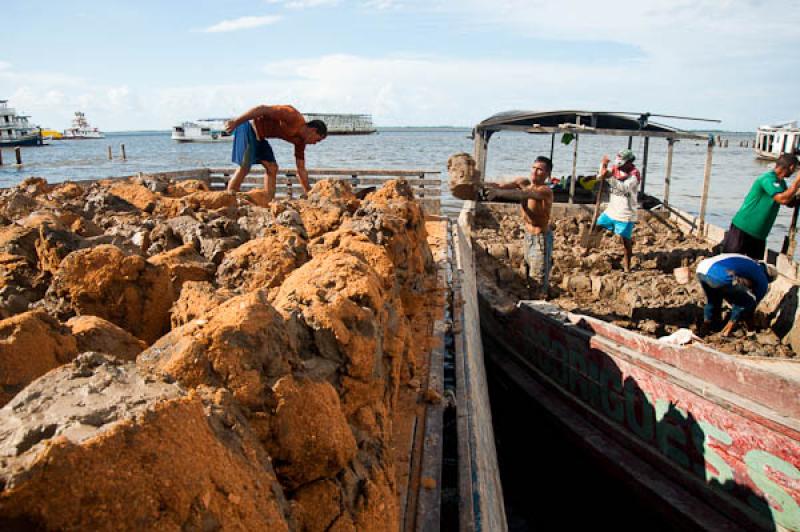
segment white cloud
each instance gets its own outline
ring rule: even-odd
[[[235,31],[246,29],[250,29],[267,25],[273,24],[279,21],[281,17],[277,15],[270,15],[266,16],[248,16],[235,19],[222,21],[201,31],[211,33],[215,33]]]
[[[397,0],[365,0],[362,2],[362,6],[367,9],[385,10],[403,7],[403,3]]]
[[[331,6],[339,4],[340,0],[266,0],[267,3],[272,4],[281,4],[290,9],[302,9],[326,6]]]
[[[4,61],[0,61],[0,70],[6,70],[11,68],[12,66],[12,64],[8,62]]]

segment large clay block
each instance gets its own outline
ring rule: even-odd
[[[268,302],[262,292],[256,291],[229,300],[198,319],[171,331],[139,356],[137,362],[142,366],[168,375],[189,388],[204,385],[223,386],[229,389],[240,403],[249,409],[261,410],[271,395],[270,388],[278,378],[290,373],[294,364],[299,364],[282,318]]]
[[[208,185],[205,181],[196,179],[190,179],[184,180],[177,181],[168,185],[164,195],[177,198],[185,196],[193,193],[202,191],[204,192],[211,191]]]
[[[53,199],[57,201],[62,201],[76,199],[83,195],[84,191],[81,186],[73,182],[68,181],[54,185],[49,195]]]
[[[215,308],[234,295],[228,290],[220,290],[216,288],[210,282],[188,281],[182,287],[179,298],[175,302],[172,307],[170,316],[171,324],[173,329],[179,327],[199,318],[212,309]]]
[[[179,293],[184,283],[188,281],[210,281],[214,277],[216,266],[197,252],[193,245],[190,243],[153,256],[148,259],[151,264],[167,268],[175,293]]]
[[[212,210],[220,209],[230,207],[234,207],[237,205],[236,196],[225,191],[197,191],[182,197],[180,200],[185,205],[197,210],[201,209]]]
[[[488,253],[495,259],[501,262],[506,262],[508,259],[507,249],[506,246],[500,243],[501,244],[490,244],[488,247]]]
[[[287,277],[274,300],[275,307],[287,320],[297,318],[310,330],[301,348],[304,357],[316,355],[331,362],[344,365],[348,374],[365,379],[385,377],[382,344],[386,319],[385,301],[381,281],[369,265],[357,257],[342,251],[335,251],[313,259]]]
[[[271,455],[278,465],[277,472],[285,485],[294,488],[322,478],[333,478],[356,456],[356,442],[343,413],[336,390],[328,382],[317,382],[288,376],[279,380],[273,389],[278,402],[272,427],[275,447]]]
[[[299,488],[295,493],[294,498],[290,501],[291,509],[298,531],[324,531],[355,532],[355,526],[350,515],[342,510],[344,503],[340,486],[333,480],[321,480]]]
[[[66,325],[71,331],[77,343],[79,352],[94,351],[108,354],[123,360],[133,360],[147,347],[146,343],[114,324],[99,317],[86,315],[87,316],[76,316],[67,321]]]
[[[86,353],[77,358],[74,363],[52,372],[31,384],[0,412],[0,528],[64,530],[288,530],[287,507],[266,454],[249,431],[246,422],[223,391],[204,390],[188,394],[179,387],[142,373],[133,363],[121,363],[94,353]]]
[[[38,227],[39,237],[35,245],[38,261],[38,266],[41,271],[51,275],[55,273],[58,269],[62,260],[71,253],[85,246],[85,239],[79,235],[68,229],[60,228],[61,222],[52,225],[45,221]]]
[[[77,251],[67,256],[62,262],[47,293],[48,305],[64,316],[88,314],[98,316],[114,323],[150,344],[157,339],[169,328],[169,311],[174,299],[168,268],[148,263],[143,257],[136,255],[127,255],[118,248],[111,245],[101,245],[94,248]]]
[[[217,271],[217,281],[220,286],[245,292],[261,288],[273,288],[279,286],[289,274],[308,260],[305,240],[293,231],[281,226],[274,226],[267,236],[249,241],[226,254]]]
[[[47,277],[43,276],[39,268],[36,250],[36,244],[39,233],[38,228],[29,228],[14,224],[0,228],[0,317],[4,318],[26,311],[31,303],[42,298],[46,290]]]
[[[476,164],[472,156],[466,153],[458,153],[449,157],[447,164],[447,168],[449,176],[449,187],[451,192],[454,197],[464,200],[474,200],[477,198],[480,181],[480,173],[476,168]]]
[[[330,251],[337,250],[345,251],[356,256],[371,266],[383,281],[384,289],[393,290],[396,282],[395,267],[385,248],[372,242],[365,234],[355,232],[351,225],[346,224],[337,230],[326,233],[309,243],[308,248],[312,256],[320,256]]]
[[[401,288],[401,297],[406,308],[414,308],[420,305],[419,297],[423,297],[425,273],[432,271],[434,263],[428,242],[423,213],[420,206],[414,199],[413,191],[405,180],[391,180],[370,196],[370,201],[365,203],[355,214],[348,227],[355,232],[365,234],[370,240],[386,249],[392,262],[395,266],[395,273]]]
[[[115,183],[108,189],[111,194],[123,199],[140,210],[149,212],[153,210],[160,199],[159,195],[150,190],[146,187],[138,184],[124,183]]]
[[[4,405],[15,396],[18,392],[32,381],[48,371],[72,360],[78,353],[77,343],[71,334],[69,328],[63,326],[57,320],[41,310],[28,312],[0,321],[0,405]]]
[[[0,196],[0,215],[8,219],[17,219],[25,216],[43,207],[45,205],[25,192],[16,188],[7,191]]]
[[[351,215],[358,207],[360,202],[354,195],[350,186],[347,182],[340,180],[323,180],[316,183],[308,195],[308,199],[299,201],[299,213],[308,238],[312,239],[322,234],[336,229],[343,222],[345,217]]]

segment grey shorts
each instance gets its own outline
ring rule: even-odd
[[[552,265],[553,239],[553,234],[551,230],[538,235],[526,234],[524,239],[525,243],[525,258],[528,268],[528,275],[531,280],[537,283],[542,290],[547,290],[549,286],[549,278]]]

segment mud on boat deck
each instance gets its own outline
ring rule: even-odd
[[[687,284],[678,284],[673,273],[674,268],[687,266],[693,271],[700,261],[715,254],[709,242],[682,233],[676,225],[658,213],[641,210],[634,234],[634,254],[631,273],[625,273],[621,267],[622,247],[617,238],[606,233],[597,247],[584,256],[579,246],[581,229],[590,222],[589,210],[567,211],[564,205],[555,205],[553,214],[554,236],[553,267],[551,274],[551,302],[568,311],[592,316],[653,337],[668,335],[680,328],[691,328],[702,316],[704,293],[692,274]],[[490,298],[497,307],[511,307],[519,300],[530,299],[531,291],[526,280],[522,244],[524,231],[518,205],[481,202],[476,209],[473,237],[476,243],[476,257],[482,294]],[[756,330],[736,332],[733,338],[725,339],[716,334],[706,338],[704,343],[725,352],[756,357],[795,358],[796,354],[774,331],[777,312],[757,315]]]

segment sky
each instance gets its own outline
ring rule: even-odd
[[[663,121],[684,128],[712,127],[733,131],[753,131],[758,125],[800,119],[800,39],[800,2],[796,0],[684,0],[594,1],[572,0],[192,0],[132,1],[102,0],[38,1],[0,0],[3,44],[0,48],[0,98],[41,126],[64,130],[75,111],[84,111],[90,123],[104,131],[164,129],[188,119],[235,116],[259,104],[292,104],[302,112],[369,113],[377,126],[470,126],[497,112],[514,109],[546,110],[569,109],[654,113],[720,119],[722,124]]]

